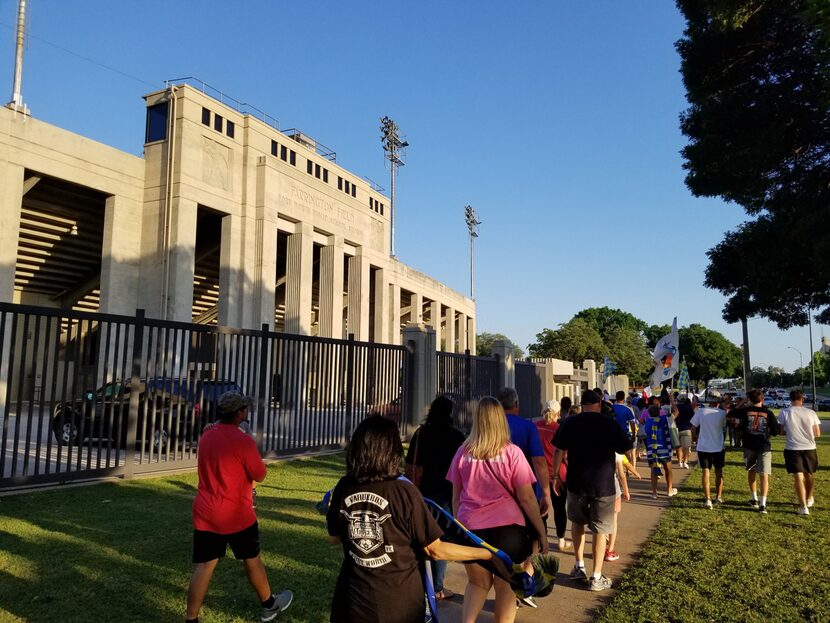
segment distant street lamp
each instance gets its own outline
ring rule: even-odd
[[[801,385],[801,389],[802,393],[804,392],[803,365],[803,357],[801,351],[791,346],[786,347],[798,352],[800,359],[800,363]]]

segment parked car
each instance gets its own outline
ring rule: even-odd
[[[232,381],[210,380],[181,380],[159,377],[141,380],[136,426],[136,446],[148,448],[151,444],[156,451],[170,444],[189,444],[198,439],[205,422],[215,420],[215,403],[223,391],[240,390],[238,385]],[[57,403],[53,411],[52,430],[59,445],[79,444],[88,439],[111,440],[126,448],[128,435],[131,382],[125,381],[107,384],[96,390],[86,391],[82,397]]]
[[[830,399],[824,398],[819,398],[817,402],[817,411],[830,411]]]
[[[764,400],[763,402],[763,406],[769,408],[775,408],[777,399],[767,396]]]
[[[792,406],[789,397],[780,397],[775,399],[774,403],[776,408],[788,408]]]

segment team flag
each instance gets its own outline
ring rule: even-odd
[[[683,389],[689,387],[689,374],[687,365],[685,359],[681,364],[677,383],[678,389]]]
[[[605,356],[604,360],[603,383],[611,376],[615,373],[617,368],[615,363],[610,360],[608,356]]]
[[[651,380],[651,387],[659,387],[661,383],[670,379],[678,372],[679,364],[679,336],[677,326],[677,318],[675,317],[673,321],[671,332],[659,340],[652,354],[652,358],[655,364],[655,368]]]

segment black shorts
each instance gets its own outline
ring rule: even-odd
[[[816,449],[806,450],[786,450],[785,448],[784,453],[785,466],[788,473],[807,473],[811,474],[816,472],[818,466],[817,453]]]
[[[227,547],[229,544],[236,559],[244,560],[256,557],[260,552],[258,522],[255,521],[251,526],[238,532],[229,534],[220,534],[213,532],[193,529],[193,557],[192,562],[197,564],[214,560],[225,556]]]
[[[514,524],[510,525],[478,529],[472,531],[489,544],[500,549],[509,555],[514,563],[519,563],[523,561],[531,554],[532,548],[531,539],[528,532],[528,528]]]
[[[720,469],[724,467],[725,461],[725,449],[718,452],[707,452],[697,451],[697,457],[699,466],[703,469],[711,469],[712,467]]]

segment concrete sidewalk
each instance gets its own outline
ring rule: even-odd
[[[645,542],[652,533],[669,501],[665,493],[665,480],[661,478],[658,487],[659,496],[657,500],[652,500],[648,468],[644,461],[638,461],[638,472],[644,477],[640,480],[629,477],[631,500],[624,503],[619,517],[618,536],[616,548],[621,557],[617,562],[604,562],[603,573],[614,581],[614,586],[636,559]],[[594,621],[601,610],[617,592],[615,588],[601,592],[590,592],[584,583],[571,581],[568,576],[574,564],[573,552],[559,553],[560,568],[554,589],[550,596],[536,600],[539,607],[535,609],[523,606],[517,611],[516,622],[535,622],[580,623]],[[439,623],[459,623],[461,619],[461,609],[466,581],[466,574],[462,564],[450,563],[444,586],[458,594],[452,598],[439,603]],[[696,472],[693,477],[699,481],[700,471],[680,469],[675,462],[673,467],[674,485],[678,488],[690,474]],[[493,621],[493,591],[477,620],[483,623]],[[585,555],[586,569],[590,575],[592,564],[590,535],[586,540]],[[570,528],[567,537],[570,541]]]

